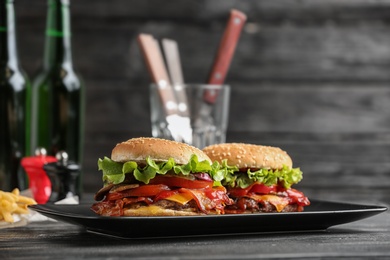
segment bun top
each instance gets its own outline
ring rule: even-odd
[[[275,147],[256,145],[252,144],[236,143],[226,143],[222,144],[218,144],[205,147],[203,150],[210,158],[211,160],[220,162],[225,159],[227,159],[227,163],[232,166],[236,166],[241,169],[246,168],[252,168],[261,169],[259,168],[273,169],[274,170],[283,168],[283,164],[284,165],[292,169],[292,161],[290,157],[286,152],[279,148]]]
[[[113,161],[120,162],[134,161],[139,162],[145,162],[146,158],[149,157],[155,161],[161,162],[168,161],[172,157],[177,164],[187,164],[193,154],[197,155],[199,161],[207,160],[211,163],[210,159],[204,152],[197,148],[187,144],[165,139],[140,137],[142,138],[133,138],[121,143],[117,144],[112,151],[111,158]]]

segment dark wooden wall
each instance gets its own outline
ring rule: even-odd
[[[304,173],[304,179],[299,186],[311,197],[334,199],[342,198],[343,189],[355,190],[358,197],[364,200],[389,201],[390,194],[390,0],[367,1],[363,0],[208,0],[72,0],[73,49],[75,66],[85,80],[87,92],[85,154],[84,171],[85,191],[92,192],[101,187],[101,175],[97,170],[96,162],[99,157],[110,154],[112,147],[118,142],[137,136],[150,136],[148,86],[150,79],[135,38],[141,32],[150,33],[159,38],[166,37],[176,39],[180,46],[186,82],[205,82],[230,9],[235,8],[244,12],[249,16],[226,81],[233,87],[228,134],[228,141],[243,142],[279,146],[288,151],[294,161],[295,166],[300,166]],[[32,77],[42,62],[46,6],[45,0],[16,0],[20,59],[24,68]],[[357,198],[343,198],[352,201]]]

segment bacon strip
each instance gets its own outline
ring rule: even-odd
[[[225,188],[194,189],[181,188],[162,192],[161,193],[173,194],[176,193],[184,193],[190,195],[196,203],[199,209],[206,214],[209,214],[212,210],[216,210],[218,214],[224,214],[224,207],[233,203],[233,201],[227,196]],[[139,196],[140,197],[133,196],[129,197],[123,196],[123,189],[120,193],[116,192],[108,193],[104,201],[95,203],[91,208],[97,214],[104,216],[122,216],[124,212],[123,208],[128,205],[140,202],[144,202],[150,205],[165,197],[159,195],[151,197]],[[126,187],[130,189],[130,186]],[[117,187],[112,187],[117,189]]]

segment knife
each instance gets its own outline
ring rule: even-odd
[[[168,72],[175,91],[176,96],[178,104],[178,108],[181,115],[189,117],[190,114],[189,109],[189,105],[186,92],[183,86],[184,82],[181,63],[178,45],[175,40],[165,38],[161,41],[168,69]]]
[[[166,116],[166,120],[168,124],[167,127],[172,137],[175,141],[184,142],[191,144],[192,142],[192,130],[190,124],[190,118],[188,117],[179,115],[178,106],[175,97],[174,91],[170,83],[161,52],[157,41],[149,34],[140,34],[137,38],[153,81],[158,87],[161,101],[164,106],[163,108]]]
[[[219,45],[207,83],[211,85],[222,85],[225,80],[241,32],[247,18],[245,14],[237,10],[231,9],[225,30]],[[218,130],[215,126],[214,120],[211,114],[213,110],[213,105],[218,97],[219,90],[214,89],[212,90],[206,90],[203,94],[204,103],[198,112],[198,115],[194,122],[195,129],[200,129],[204,132],[203,139],[203,144],[207,145],[213,144],[218,141],[214,138],[217,134]],[[194,138],[198,136],[195,134]]]
[[[225,79],[233,57],[240,35],[247,18],[244,13],[235,9],[232,9],[223,35],[216,55],[214,61],[208,80],[208,84],[221,85],[224,83]],[[214,103],[217,97],[218,92],[214,91],[205,92],[204,99],[209,103]]]

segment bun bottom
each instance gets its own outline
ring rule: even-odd
[[[152,217],[155,216],[194,216],[205,215],[207,214],[190,211],[183,211],[170,209],[166,209],[159,206],[153,205],[148,206],[144,206],[136,209],[124,209],[124,216]],[[268,207],[268,210],[248,210],[237,212],[237,210],[232,210],[226,209],[225,214],[237,214],[272,213],[280,213],[274,208]],[[287,205],[282,212],[299,212],[303,211],[303,208],[296,205]],[[210,214],[213,215],[213,213]]]
[[[200,213],[191,211],[176,210],[163,208],[159,206],[154,205],[150,205],[148,206],[144,206],[134,209],[135,208],[124,209],[124,216],[192,216],[205,215],[204,213]]]

